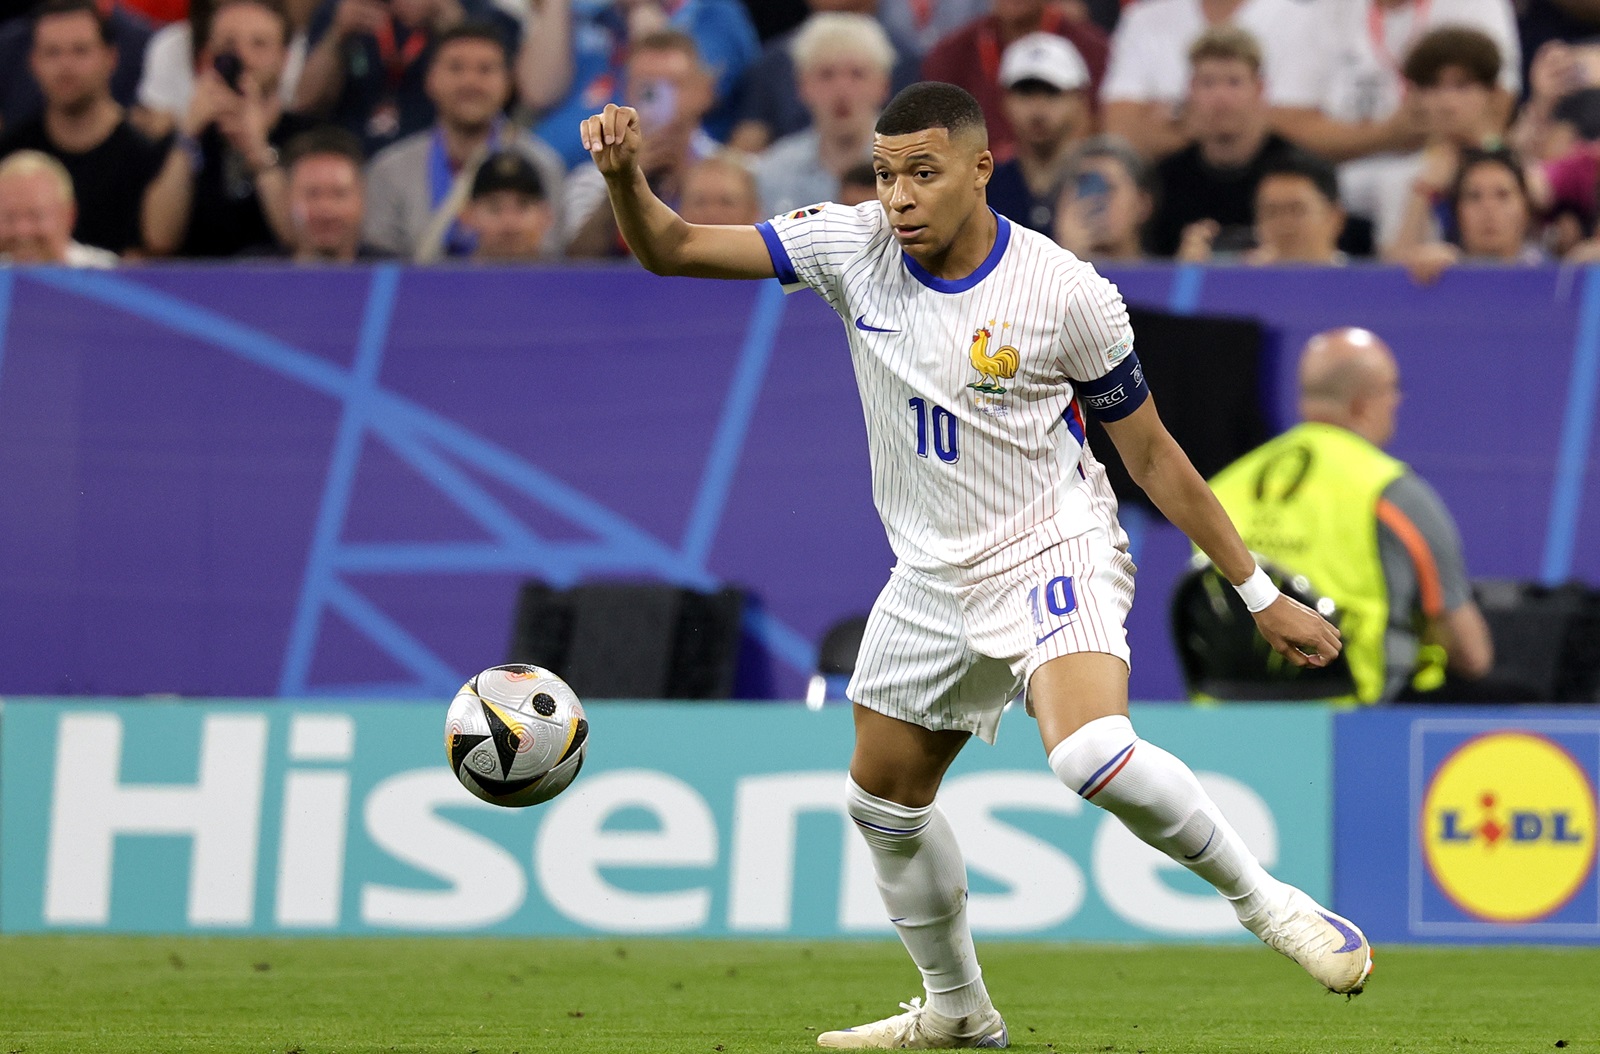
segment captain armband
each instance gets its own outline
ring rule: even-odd
[[[1150,393],[1137,354],[1131,351],[1108,374],[1090,381],[1074,382],[1078,394],[1089,413],[1102,422],[1117,421],[1131,414],[1148,399]]]

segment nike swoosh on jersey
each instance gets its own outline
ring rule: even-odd
[[[1036,646],[1043,643],[1055,635],[1068,627],[1064,624],[1055,628],[1042,636],[1037,637],[1036,642]]]
[[[899,333],[899,330],[882,328],[865,323],[865,315],[863,314],[855,320],[856,329],[866,332],[891,333]]]

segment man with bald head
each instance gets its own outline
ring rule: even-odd
[[[1436,493],[1409,468],[1381,450],[1393,437],[1401,395],[1398,367],[1388,346],[1368,329],[1340,328],[1315,335],[1303,350],[1298,370],[1302,423],[1233,463],[1210,482],[1250,549],[1289,571],[1306,576],[1315,590],[1335,601],[1341,611],[1341,627],[1359,701],[1370,703],[1439,688],[1446,671],[1465,681],[1482,678],[1494,663],[1488,628],[1472,599],[1455,524]]]

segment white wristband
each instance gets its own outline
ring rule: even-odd
[[[1250,612],[1254,613],[1262,611],[1269,606],[1282,594],[1264,570],[1258,564],[1254,571],[1246,581],[1234,587]]]

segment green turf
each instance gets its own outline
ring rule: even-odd
[[[775,1052],[812,1050],[816,1031],[885,1016],[917,989],[912,971],[896,943],[778,943],[468,939],[301,939],[0,937],[0,1054],[101,1054],[438,1052],[442,1054],[564,1052]],[[1473,1052],[1556,1051],[1600,1053],[1600,950],[1381,948],[1371,990],[1352,1002],[1324,993],[1287,961],[1259,947],[1122,947],[989,943],[984,948],[986,976],[1010,1027],[1014,1048],[1043,1054],[1225,1052]]]

